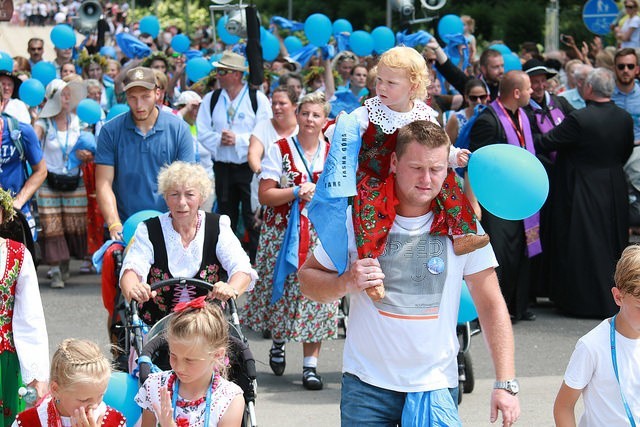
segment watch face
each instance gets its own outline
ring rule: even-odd
[[[514,380],[509,382],[508,389],[511,393],[516,394],[519,392],[519,384],[517,380]]]

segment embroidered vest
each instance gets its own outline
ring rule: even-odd
[[[140,308],[140,316],[145,323],[152,325],[173,311],[174,305],[183,300],[189,300],[207,294],[207,290],[188,284],[184,286],[178,285],[159,288],[155,298],[144,303]],[[222,268],[216,256],[216,249],[219,233],[219,214],[205,213],[204,225],[205,229],[203,253],[200,267],[194,278],[200,279],[213,284],[220,280],[227,280],[227,273]],[[147,226],[150,240],[153,246],[154,262],[150,269],[147,281],[150,285],[159,281],[172,278],[168,265],[167,251],[159,218],[155,217],[145,221]]]
[[[7,254],[4,274],[0,280],[0,353],[7,351],[16,353],[15,347],[12,324],[15,301],[15,294],[18,277],[21,270],[24,257],[25,246],[21,243],[6,238],[6,248]]]
[[[391,134],[385,134],[380,127],[370,122],[362,137],[362,143],[358,158],[358,168],[356,178],[356,182],[360,182],[365,176],[385,180],[389,173],[391,154],[395,151],[398,129]]]
[[[540,219],[540,215],[538,212],[523,220],[527,245],[527,253],[530,258],[541,253],[542,249],[539,235]],[[507,115],[497,99],[490,104],[491,108],[496,115],[498,120],[505,132],[507,143],[521,148],[521,143],[511,119]],[[524,136],[524,143],[525,147],[531,154],[535,155],[530,123],[527,116],[521,108],[518,108],[518,116],[520,121],[521,131]]]
[[[289,188],[302,184],[302,178],[305,172],[301,172],[294,161],[294,155],[287,138],[284,138],[277,141],[276,144],[279,148],[282,156],[282,171],[281,180],[279,184],[279,188]],[[279,206],[267,206],[264,215],[264,226],[273,227],[283,231],[287,228],[288,220],[291,208],[292,202],[288,202]],[[313,172],[313,179],[316,183],[321,173],[322,172]],[[329,149],[328,142],[325,148],[325,160]],[[302,201],[299,205],[303,206]]]
[[[15,420],[17,425],[20,427],[50,427],[48,426],[43,426],[40,420],[38,412],[38,407],[32,407],[18,414]],[[101,423],[101,427],[122,427],[126,425],[126,417],[118,411],[108,406],[107,407]]]

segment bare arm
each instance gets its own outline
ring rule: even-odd
[[[555,400],[553,410],[554,418],[557,427],[576,427],[575,410],[575,405],[582,391],[580,390],[574,389],[566,385],[563,380],[563,382]]]
[[[232,401],[222,417],[218,423],[218,427],[234,427],[238,426],[242,424],[242,419],[244,412],[244,399],[242,395],[237,395]]]
[[[315,301],[323,303],[329,303],[341,298],[346,294],[359,292],[367,288],[377,286],[383,284],[384,275],[377,259],[367,258],[357,261],[350,266],[349,270],[340,276],[334,271],[328,269],[318,262],[315,256],[311,255],[302,266],[298,272],[298,277],[301,284],[301,290],[304,295]]]
[[[446,132],[452,145],[454,144],[457,138],[459,130],[459,125],[456,114],[452,114],[446,124],[445,129]]]
[[[25,203],[27,203],[42,184],[45,181],[47,174],[46,164],[44,158],[40,162],[31,166],[32,170],[32,174],[25,182],[23,186],[14,198],[14,207],[17,209],[21,209]]]
[[[324,61],[324,66],[323,64],[324,69],[325,91],[325,99],[329,102],[335,93],[335,82],[332,71],[332,67],[331,60],[327,58]]]
[[[110,235],[112,240],[119,240],[119,235],[122,231],[122,224],[118,225],[120,222],[115,195],[112,188],[115,172],[113,166],[103,165],[98,164],[96,167],[96,189],[98,205],[108,227]]]
[[[477,309],[485,340],[492,359],[497,381],[507,381],[515,378],[515,364],[514,359],[515,347],[512,327],[508,311],[498,283],[497,275],[492,267],[477,273],[465,277],[470,292]],[[503,425],[510,425],[516,421],[520,414],[520,405],[517,397],[502,389],[494,389],[491,396],[491,410],[490,421],[495,422],[498,417],[498,411],[502,412]]]
[[[472,207],[477,218],[477,220],[481,220],[482,216],[482,213],[480,205],[473,191],[469,178],[468,171],[465,171],[464,184],[464,192]]]
[[[247,157],[249,166],[254,173],[258,174],[261,170],[261,163],[264,153],[264,147],[259,139],[254,135],[250,135],[248,153]]]

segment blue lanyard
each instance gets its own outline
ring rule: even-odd
[[[63,159],[65,172],[65,174],[67,169],[69,156],[68,147],[70,128],[70,118],[67,114],[67,126],[65,143],[63,148],[58,137],[58,130],[57,125],[55,119],[51,120],[52,125],[54,128],[56,135],[56,140],[60,143],[63,155]]]
[[[212,376],[212,380],[208,387],[206,396],[204,427],[209,427],[210,410],[211,406],[212,384],[214,380]],[[177,414],[177,401],[179,385],[179,380],[176,375],[175,381],[173,385],[172,405],[173,409],[173,417],[175,421]]]
[[[292,137],[296,149],[302,160],[308,175],[309,181],[314,183],[313,170],[313,166],[319,154],[322,147],[322,144],[319,143],[316,152],[313,157],[311,161],[310,166],[308,163],[304,155],[304,151],[302,150],[301,146],[296,137]]]
[[[231,104],[228,108],[227,105],[227,100],[228,99],[224,98],[226,114],[227,118],[227,125],[232,126],[241,103],[244,97],[248,90],[248,85],[246,85],[233,111],[233,113],[230,117],[229,110],[229,108],[233,108],[234,104],[231,100]]]
[[[623,392],[620,384],[618,371],[616,351],[615,336],[615,319],[617,315],[612,317],[610,324],[610,331],[611,353],[613,367],[615,374],[620,390],[622,401],[628,418],[630,423],[631,427],[635,427],[636,425],[635,421],[632,414]]]

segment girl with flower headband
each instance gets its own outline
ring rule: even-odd
[[[22,243],[0,237],[0,427],[6,427],[12,424],[17,413],[24,408],[23,402],[19,399],[18,390],[23,383],[36,389],[38,397],[42,397],[47,391],[49,363],[48,338],[35,267],[30,253]],[[0,225],[9,222],[15,214],[13,206],[14,201],[9,192],[0,188]]]
[[[228,361],[227,354],[227,347],[229,339],[227,323],[221,309],[216,305],[207,303],[204,296],[187,302],[179,303],[175,308],[167,329],[167,341],[169,346],[171,371],[150,374],[135,398],[136,402],[143,410],[141,427],[211,427],[240,426],[244,410],[244,401],[242,388],[225,378]]]
[[[107,388],[111,374],[111,363],[96,344],[88,340],[66,339],[60,345],[52,358],[50,378],[50,395],[34,407],[19,414],[12,427],[61,427],[66,426],[89,427],[121,427],[125,426],[126,419],[120,412],[106,405],[102,400]]]

